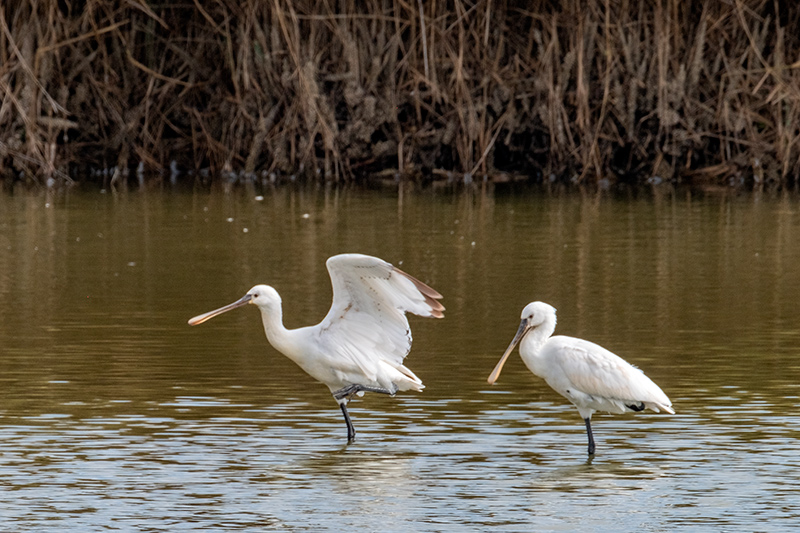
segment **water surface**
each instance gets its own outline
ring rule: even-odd
[[[184,190],[150,188],[115,191],[12,192],[0,195],[0,519],[10,531],[127,530],[321,531],[325,530],[458,531],[476,529],[562,531],[781,531],[800,521],[798,457],[800,378],[800,202],[794,194],[715,194],[668,190],[626,193],[525,190],[383,191],[289,187],[280,189]],[[256,283],[271,283],[283,296],[285,322],[290,328],[315,323],[327,313],[331,294],[324,259],[339,252],[366,252],[390,261],[444,293],[445,320],[411,319],[415,342],[407,362],[428,388],[390,398],[372,394],[349,404],[359,438],[349,446],[341,415],[325,386],[316,383],[266,343],[256,309],[247,307],[192,328],[186,319],[235,300]],[[597,341],[641,368],[672,398],[677,414],[594,415],[597,457],[587,460],[585,430],[576,410],[512,357],[496,386],[485,380],[515,332],[522,307],[531,300],[546,300],[559,310],[558,332]]]

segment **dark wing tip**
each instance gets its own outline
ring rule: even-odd
[[[445,308],[439,304],[440,308],[441,309],[433,309],[431,313],[431,317],[436,318],[442,318],[444,317],[444,313]]]
[[[443,318],[445,307],[437,300],[444,297],[437,291],[419,280],[418,279],[395,267],[392,267],[394,271],[410,280],[419,291],[424,296],[425,302],[431,309],[431,317],[438,318]]]

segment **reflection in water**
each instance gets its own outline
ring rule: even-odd
[[[444,531],[494,527],[504,530],[729,530],[788,529],[800,519],[796,484],[800,366],[796,365],[800,318],[798,199],[792,195],[705,196],[669,190],[618,196],[592,193],[475,191],[453,194],[408,190],[397,192],[312,188],[259,191],[151,191],[0,194],[0,518],[12,530],[345,530]],[[319,322],[331,303],[324,260],[347,250],[374,254],[412,272],[444,294],[448,317],[439,323],[410,318],[416,341],[408,362],[428,388],[391,399],[371,394],[349,406],[360,437],[349,447],[331,395],[266,345],[255,308],[221,319],[212,330],[189,329],[185,320],[260,283],[270,283],[286,298],[285,323],[293,327]],[[581,418],[513,355],[497,386],[484,381],[513,334],[520,309],[535,298],[558,308],[559,332],[595,341],[645,369],[673,400],[677,415],[595,416],[599,455],[587,463]]]

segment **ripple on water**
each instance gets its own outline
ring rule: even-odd
[[[452,195],[405,190],[402,195],[320,187],[256,190],[266,201],[253,203],[254,191],[121,190],[105,195],[74,189],[43,210],[43,195],[18,191],[0,198],[0,238],[9,252],[0,256],[0,523],[12,531],[601,531],[789,531],[800,522],[798,404],[800,376],[797,353],[800,289],[793,269],[800,258],[798,199],[789,193],[706,197],[691,191],[532,194],[482,189]],[[366,251],[399,263],[445,294],[446,320],[412,320],[415,342],[408,364],[428,386],[422,394],[371,395],[350,404],[359,439],[347,447],[341,414],[327,392],[266,346],[255,309],[197,328],[186,327],[188,317],[231,300],[256,282],[274,283],[284,297],[286,323],[295,327],[323,316],[331,298],[323,258],[346,249]],[[595,415],[597,457],[587,459],[585,429],[575,409],[532,376],[515,354],[497,386],[484,381],[514,333],[522,306],[535,298],[559,308],[559,332],[595,340],[641,366],[673,399],[678,414]],[[297,225],[297,213],[316,212],[314,223]]]

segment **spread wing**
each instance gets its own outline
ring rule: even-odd
[[[438,299],[443,298],[437,291],[381,259],[359,254],[341,254],[329,258],[326,264],[331,278],[333,289],[333,302],[330,311],[318,326],[320,338],[330,352],[335,352],[337,356],[357,365],[366,376],[375,379],[380,371],[380,362],[386,362],[415,380],[420,381],[401,364],[411,348],[412,337],[405,313],[409,312],[424,317],[442,318],[444,309]]]
[[[651,403],[670,413],[671,402],[661,389],[640,370],[606,349],[594,343],[580,339],[562,336],[554,336],[550,340],[561,354],[556,359],[563,372],[576,389],[589,395],[628,402],[640,402]]]

